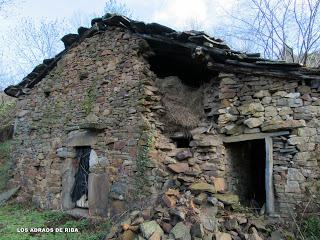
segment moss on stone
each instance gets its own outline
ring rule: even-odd
[[[88,115],[92,110],[97,97],[97,81],[95,78],[92,82],[91,86],[89,88],[86,93],[84,100],[82,104],[82,107],[86,115]]]

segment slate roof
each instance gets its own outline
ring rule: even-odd
[[[252,54],[236,51],[229,48],[222,40],[211,37],[205,33],[200,31],[189,31],[179,32],[165,26],[155,23],[146,23],[132,20],[126,17],[118,15],[107,14],[101,18],[96,18],[91,21],[91,28],[80,27],[77,34],[68,34],[61,39],[65,46],[64,50],[51,59],[45,59],[42,64],[35,67],[32,72],[25,77],[19,84],[10,86],[5,89],[5,93],[10,96],[17,97],[26,94],[50,72],[65,53],[71,48],[87,38],[105,31],[112,26],[120,27],[130,30],[145,39],[149,44],[154,52],[159,55],[176,57],[177,59],[199,63],[205,66],[208,70],[241,73],[270,76],[303,80],[319,81],[320,77],[320,69],[308,68],[296,63],[289,63],[282,61],[275,61],[262,58],[256,53]]]

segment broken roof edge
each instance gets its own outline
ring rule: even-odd
[[[290,63],[265,59],[261,58],[259,53],[252,54],[231,50],[222,40],[213,38],[203,32],[193,30],[189,31],[179,32],[157,23],[148,23],[132,20],[124,16],[112,14],[107,14],[101,18],[94,18],[91,22],[91,28],[80,27],[77,34],[67,34],[61,39],[65,46],[64,50],[51,59],[45,59],[42,64],[35,67],[32,72],[25,77],[21,82],[16,85],[9,86],[3,91],[8,95],[14,97],[18,97],[25,94],[45,77],[56,65],[63,55],[67,53],[69,49],[81,42],[85,39],[105,31],[110,27],[119,27],[130,30],[145,39],[150,45],[154,45],[152,49],[161,51],[161,44],[181,47],[187,51],[192,53],[190,57],[196,61],[200,61],[207,66],[208,70],[222,70],[226,72],[258,74],[277,77],[285,77],[296,78],[304,80],[320,79],[320,69],[307,68],[297,63]]]

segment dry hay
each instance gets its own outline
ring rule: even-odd
[[[165,116],[168,121],[173,124],[184,128],[189,129],[197,127],[203,114],[202,103],[202,96],[203,92],[201,87],[199,88],[194,88],[184,85],[178,77],[174,76],[170,76],[162,79],[157,78],[157,85],[160,89],[163,94],[162,102],[167,111]]]

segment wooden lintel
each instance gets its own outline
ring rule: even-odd
[[[275,137],[279,136],[286,135],[290,134],[289,131],[279,131],[281,132],[263,133],[246,134],[236,135],[238,136],[223,137],[223,142],[228,143],[245,141],[261,139],[263,139],[267,137]]]

